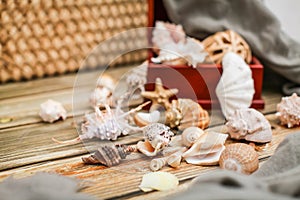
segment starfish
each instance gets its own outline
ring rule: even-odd
[[[141,93],[141,95],[145,98],[150,99],[152,102],[152,106],[155,105],[159,104],[164,106],[166,108],[164,109],[169,109],[171,107],[171,103],[169,102],[169,98],[177,94],[178,93],[178,89],[164,89],[162,82],[160,78],[156,78],[155,85],[155,90],[153,91],[146,91]]]

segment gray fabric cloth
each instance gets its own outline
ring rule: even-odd
[[[178,24],[182,24],[187,34],[194,37],[202,39],[216,32],[231,29],[241,34],[249,44],[254,55],[258,57],[264,64],[291,81],[300,84],[300,44],[281,31],[281,28],[279,22],[273,14],[265,6],[261,0],[189,0],[185,1],[181,0],[164,0],[164,4],[166,8],[168,15],[173,22]]]
[[[196,178],[189,189],[182,193],[178,194],[170,199],[183,199],[187,200],[192,199],[204,199],[208,200],[217,199],[259,199],[282,200],[300,199],[300,131],[287,137],[278,147],[274,155],[260,167],[258,171],[249,176],[236,173],[224,170],[221,170],[203,175]]]
[[[65,177],[55,174],[42,173],[38,173],[33,176],[21,179],[15,179],[11,177],[4,180],[0,185],[0,199],[3,200],[91,200],[96,199],[85,194],[79,193],[77,192],[78,188],[78,181],[72,178]]]

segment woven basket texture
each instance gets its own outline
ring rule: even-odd
[[[82,62],[97,45],[103,41],[121,32],[134,28],[147,26],[147,18],[148,6],[146,0],[22,0],[18,1],[14,0],[2,0],[0,7],[1,18],[0,19],[0,82],[15,81],[23,80],[52,75],[60,74],[77,71],[83,62]],[[147,36],[145,31],[138,30],[128,36],[115,39],[105,46],[105,50],[91,54],[86,61],[84,67],[89,68],[93,68],[104,65],[111,62],[117,54],[128,47],[132,48],[133,44],[147,45]],[[135,62],[146,59],[147,55],[146,50],[139,50],[124,55],[115,60],[114,64],[123,64]]]

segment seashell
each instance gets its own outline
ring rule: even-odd
[[[259,164],[258,155],[256,151],[254,150],[252,146],[246,144],[241,143],[237,143],[226,146],[226,148],[222,153],[220,159],[219,164],[221,168],[246,174],[250,174],[256,170],[258,169]]]
[[[139,186],[140,189],[145,192],[149,192],[153,190],[157,190],[164,191],[176,188],[178,186],[179,182],[178,178],[174,175],[168,172],[150,172],[150,173],[143,175],[141,184]]]
[[[146,105],[151,102],[147,102],[125,113],[123,113],[117,109],[118,113],[113,113],[110,108],[109,105],[105,105],[106,113],[104,113],[97,107],[95,107],[95,112],[90,114],[85,114],[85,119],[81,126],[81,129],[83,134],[76,138],[71,140],[65,141],[60,141],[53,138],[51,139],[54,141],[61,144],[74,144],[78,143],[82,140],[96,138],[103,140],[116,140],[120,136],[129,134],[129,133],[141,131],[141,128],[129,125],[126,116],[141,109]]]
[[[203,42],[206,52],[208,52],[210,59],[214,62],[218,64],[220,64],[224,55],[228,52],[233,52],[237,54],[242,57],[242,59],[246,61],[248,63],[250,63],[252,57],[251,54],[251,50],[249,46],[245,40],[237,33],[231,30],[226,30],[228,31],[218,32],[211,36],[206,38]]]
[[[168,156],[167,160],[167,164],[174,168],[178,167],[180,165],[182,158],[182,154],[188,149],[186,148],[182,148],[182,149],[174,153],[169,156]]]
[[[178,43],[169,43],[163,46],[160,51],[158,57],[150,59],[154,63],[161,63],[173,65],[189,65],[195,68],[196,68],[198,63],[202,63],[206,60],[207,55],[201,42],[193,38],[187,37],[185,41],[182,41]]]
[[[134,116],[134,121],[137,126],[142,127],[143,127],[149,124],[159,122],[160,118],[160,112],[156,110],[149,113],[141,112],[137,112]]]
[[[272,138],[272,133],[271,126],[269,122],[264,116],[264,115],[257,111],[257,110],[250,108],[246,109],[241,109],[237,110],[230,116],[228,118],[226,125],[231,138],[236,139],[244,139],[248,141],[262,143],[270,142]]]
[[[167,163],[167,157],[164,157],[160,158],[156,158],[151,160],[150,165],[150,169],[153,171],[157,171],[164,167]]]
[[[159,123],[153,123],[148,125],[143,128],[143,135],[144,133],[145,142],[140,141],[137,145],[138,150],[140,151],[144,154],[148,156],[154,156],[161,150],[167,146],[168,146],[174,133],[171,131],[169,127],[163,124]]]
[[[62,104],[56,101],[49,99],[48,100],[40,105],[40,110],[39,115],[42,119],[43,121],[52,123],[57,120],[61,119],[65,120],[67,117],[67,113]]]
[[[226,119],[237,109],[244,108],[248,108],[251,104],[255,90],[254,89],[254,83],[252,77],[252,73],[249,67],[240,56],[234,53],[230,52],[224,56],[222,63],[223,68],[223,72],[218,84],[216,88],[216,94],[220,103],[222,111]]]
[[[202,135],[204,134],[204,131],[201,129],[197,127],[190,127],[186,129],[185,129],[182,134],[182,144],[186,146],[187,147],[189,147],[193,145],[201,136]]]
[[[111,76],[107,75],[102,75],[97,81],[97,85],[90,97],[90,102],[93,107],[98,106],[102,106],[102,107],[106,104],[111,105],[109,106],[114,106],[114,102],[112,97],[112,93],[116,86],[116,82]]]
[[[132,152],[136,151],[136,148],[134,148],[131,146],[119,145],[113,146],[109,146],[105,145],[97,149],[97,151],[93,154],[87,157],[83,157],[82,160],[85,164],[101,164],[110,167],[116,165],[117,165],[120,163],[121,159],[125,159],[127,155],[128,155]]]
[[[202,165],[214,165],[218,163],[221,154],[224,149],[225,149],[224,144],[228,136],[228,135],[215,132],[206,133],[207,133],[201,135],[199,139],[192,145],[190,149],[183,153],[182,157],[189,163],[191,164]]]
[[[170,104],[169,98],[177,94],[178,93],[178,89],[164,89],[162,82],[160,78],[156,78],[155,85],[155,90],[153,91],[146,91],[141,93],[141,95],[145,98],[150,99],[152,103],[152,106],[150,107],[155,107],[161,105],[166,109],[171,107],[171,102]],[[156,110],[150,108],[150,111]]]
[[[140,65],[131,70],[129,74],[126,75],[126,81],[128,88],[127,87],[127,92],[130,93],[130,96],[132,100],[137,100],[142,98],[141,93],[145,91],[145,89],[144,85],[145,85],[147,81],[147,77],[148,61],[145,61]]]
[[[169,44],[175,43],[175,44],[179,42],[184,42],[186,37],[186,35],[184,31],[182,26],[160,21],[156,21],[155,26],[155,27],[152,32],[152,41],[154,48],[154,52],[155,50],[158,54],[160,50],[160,49],[164,49],[165,46]]]
[[[298,97],[296,93],[293,93],[291,96],[287,97],[283,97],[280,103],[278,104],[277,105],[277,111],[276,115],[280,120],[282,125],[287,125],[288,128],[291,128],[300,124],[300,97]]]
[[[183,130],[187,128],[192,126],[202,128],[200,129],[205,129],[209,124],[210,120],[208,112],[201,107],[198,103],[190,99],[183,99],[179,98],[178,100],[173,100],[172,103],[173,110],[175,110],[174,108],[178,109],[180,113],[181,117],[182,116],[178,125],[178,130]],[[174,121],[178,120],[178,117],[169,117],[167,112],[166,117],[166,121],[172,124],[172,123],[176,125],[178,123],[174,123]],[[169,112],[169,111],[170,110],[166,111]],[[172,115],[170,116],[175,116],[173,115]]]

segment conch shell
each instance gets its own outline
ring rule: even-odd
[[[169,127],[163,124],[159,123],[152,123],[143,128],[143,132],[145,140],[144,142],[140,140],[137,144],[137,147],[139,151],[148,156],[154,156],[161,150],[167,146],[168,146],[174,133],[171,131]]]
[[[283,97],[280,103],[278,104],[277,105],[277,111],[276,115],[280,120],[282,125],[287,125],[288,128],[291,128],[295,126],[299,126],[300,124],[300,97],[295,93],[293,93],[292,96],[288,97]]]
[[[246,144],[240,143],[234,143],[236,144],[231,144],[225,147],[227,148],[222,152],[219,163],[220,167],[224,169],[235,171],[246,174],[250,174],[253,172],[258,169],[259,164],[258,155],[257,153],[252,146]]]
[[[232,115],[228,117],[228,121],[226,124],[229,133],[232,139],[244,139],[248,141],[262,143],[270,142],[272,138],[272,133],[271,126],[267,119],[265,118],[263,114],[262,114],[256,110],[251,108],[247,109],[240,109],[235,111]]]
[[[40,110],[39,114],[43,121],[53,123],[53,122],[58,120],[61,119],[65,120],[67,117],[67,113],[62,104],[56,101],[50,99],[40,105]]]
[[[225,148],[224,144],[228,136],[228,135],[220,133],[214,132],[205,132],[207,133],[201,135],[199,139],[192,145],[190,149],[185,152],[182,156],[186,161],[187,163],[199,165],[214,165],[218,163],[220,156],[222,152]]]
[[[190,127],[188,128],[183,131],[181,137],[182,135],[182,144],[187,147],[191,147],[203,134],[205,134],[203,130],[197,127]]]

